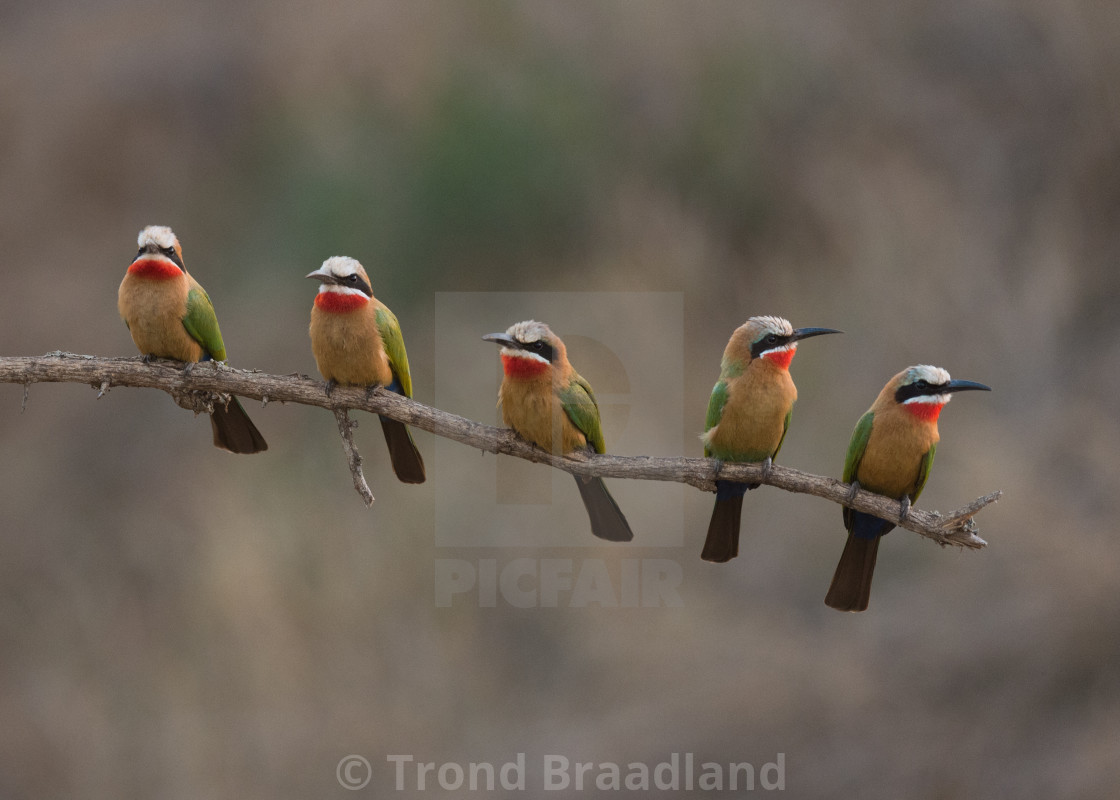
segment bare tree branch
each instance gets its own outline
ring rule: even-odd
[[[947,515],[915,508],[902,521],[898,501],[861,490],[848,500],[849,486],[840,481],[775,464],[767,475],[760,464],[722,463],[707,458],[663,458],[643,456],[581,455],[561,456],[547,452],[519,438],[512,431],[488,426],[419,403],[386,390],[336,387],[327,395],[325,383],[297,374],[282,376],[232,368],[212,362],[198,364],[188,373],[180,362],[157,360],[147,364],[140,358],[107,358],[56,352],[40,357],[0,357],[0,382],[28,385],[39,382],[86,383],[103,393],[111,386],[161,389],[179,402],[195,393],[222,393],[260,400],[300,403],[339,412],[354,409],[378,414],[478,449],[547,464],[575,475],[682,482],[704,491],[714,491],[716,479],[767,484],[790,492],[808,494],[878,516],[943,545],[950,544],[977,549],[987,545],[978,535],[973,516],[1002,496],[995,491]],[[359,494],[360,457],[355,471],[356,450],[346,449]],[[336,412],[344,442],[349,431]]]
[[[334,414],[348,463],[353,479],[355,489],[363,499],[367,507],[371,507],[374,502],[374,497],[365,479],[362,469],[362,459],[353,440],[352,429],[357,426],[357,422],[350,420],[347,409],[341,409],[335,408]],[[262,402],[266,401],[262,397]]]

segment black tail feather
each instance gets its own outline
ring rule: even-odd
[[[849,533],[845,547],[825,599],[826,606],[843,611],[860,612],[867,609],[880,538],[876,536],[869,538],[858,537]]]
[[[411,484],[425,483],[426,473],[423,459],[412,438],[408,427],[403,423],[380,416],[381,423],[395,474],[401,482]]]
[[[710,522],[701,558],[711,562],[724,563],[738,556],[742,502],[746,491],[757,488],[758,484],[751,484],[727,481],[717,481],[716,501]]]
[[[729,561],[738,555],[743,494],[722,497],[717,497],[701,556],[703,560],[720,563]]]
[[[589,516],[593,535],[601,539],[620,542],[633,540],[633,534],[627,521],[614,499],[610,494],[601,478],[583,478],[575,475],[576,483]]]
[[[266,451],[268,446],[263,437],[252,422],[236,397],[231,397],[229,403],[224,405],[216,403],[210,417],[212,426],[213,442],[216,447],[238,454],[251,454]]]

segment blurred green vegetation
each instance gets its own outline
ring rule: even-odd
[[[378,260],[407,277],[401,282],[416,292],[447,273],[449,263],[466,273],[449,288],[480,288],[489,284],[479,277],[492,273],[515,279],[532,277],[527,267],[544,251],[557,260],[576,257],[587,248],[597,207],[599,175],[616,146],[602,123],[606,117],[591,95],[560,68],[540,67],[515,87],[494,87],[482,76],[453,69],[447,85],[434,90],[418,119],[406,121],[390,117],[382,107],[349,109],[326,123],[339,136],[324,149],[297,119],[268,120],[256,126],[243,145],[249,164],[243,177],[247,197],[267,198],[266,209],[257,209],[264,236],[277,253],[295,254],[308,263],[324,252],[376,253]]]

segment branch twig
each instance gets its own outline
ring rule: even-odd
[[[362,497],[367,507],[371,507],[374,502],[374,497],[367,483],[362,470],[362,459],[353,440],[352,429],[357,426],[357,421],[350,421],[347,409],[343,408],[335,408],[334,414],[353,480],[355,489]]]
[[[337,411],[353,409],[379,414],[442,437],[492,453],[499,453],[549,465],[575,475],[682,482],[704,491],[714,491],[717,463],[713,459],[602,455],[565,457],[549,453],[517,437],[512,431],[488,426],[436,409],[382,389],[367,393],[363,388],[335,387],[328,396],[324,383],[301,375],[278,376],[209,363],[198,365],[187,375],[179,362],[158,360],[145,364],[141,358],[107,358],[56,352],[40,357],[0,357],[0,383],[70,382],[85,383],[99,389],[104,385],[159,389],[179,398],[190,392],[226,393],[264,401],[292,402]],[[849,502],[847,483],[775,464],[767,475],[760,464],[723,463],[719,468],[720,480],[763,483],[791,492],[813,495],[875,515],[939,543],[979,549],[987,545],[978,535],[973,516],[1002,496],[996,491],[948,514],[912,508],[906,520],[899,520],[899,502],[861,489]],[[360,458],[354,485],[359,493]],[[345,443],[346,435],[340,418],[339,427]]]

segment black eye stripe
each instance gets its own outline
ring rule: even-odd
[[[554,348],[549,344],[541,339],[530,343],[522,343],[522,348],[530,352],[537,354],[551,363],[554,360],[555,354]]]
[[[369,284],[364,281],[358,273],[351,273],[340,280],[347,284],[362,291],[367,297],[372,297],[372,289]]]
[[[770,333],[762,337],[752,344],[751,349],[751,357],[756,358],[760,357],[762,353],[768,350],[788,344],[792,337]]]
[[[895,395],[895,401],[901,404],[907,400],[922,396],[930,396],[940,394],[945,392],[946,388],[945,384],[933,385],[923,379],[910,384],[903,385],[896,390]]]
[[[136,258],[140,258],[146,254],[153,254],[152,247],[158,249],[159,254],[163,256],[185,271],[184,265],[180,257],[174,247],[162,247],[153,242],[150,242],[139,249]]]

